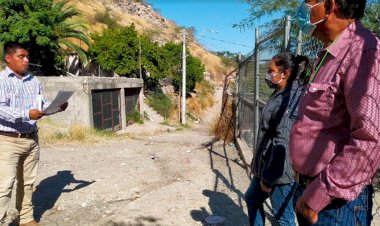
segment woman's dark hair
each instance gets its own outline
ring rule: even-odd
[[[366,5],[366,0],[335,0],[335,2],[339,9],[341,16],[346,19],[358,19],[363,18]]]
[[[282,67],[283,70],[290,70],[291,74],[288,80],[288,83],[293,81],[297,79],[298,80],[302,83],[304,83],[308,82],[308,73],[310,69],[309,61],[307,57],[299,55],[295,56],[292,54],[288,52],[284,52],[276,55],[272,58],[276,66]]]

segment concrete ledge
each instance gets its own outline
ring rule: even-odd
[[[236,138],[236,145],[237,149],[247,171],[247,173],[250,173],[250,168],[251,168],[250,164],[253,157],[253,152],[249,147],[245,141],[239,138]]]

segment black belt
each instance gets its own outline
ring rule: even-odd
[[[0,131],[0,135],[16,138],[20,138],[31,139],[37,134],[35,132],[28,134],[24,134],[13,132],[8,132]]]

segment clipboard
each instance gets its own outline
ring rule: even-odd
[[[54,114],[61,111],[60,106],[68,101],[75,91],[59,91],[55,98],[54,99],[48,107],[44,110],[46,115],[49,115]]]

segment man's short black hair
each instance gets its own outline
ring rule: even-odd
[[[12,54],[16,52],[16,50],[21,48],[24,49],[28,49],[23,44],[16,42],[6,42],[4,45],[3,52],[4,50],[4,56],[7,55],[8,55]]]
[[[342,17],[346,19],[358,19],[363,18],[366,5],[366,0],[335,0],[336,3],[338,7]]]

